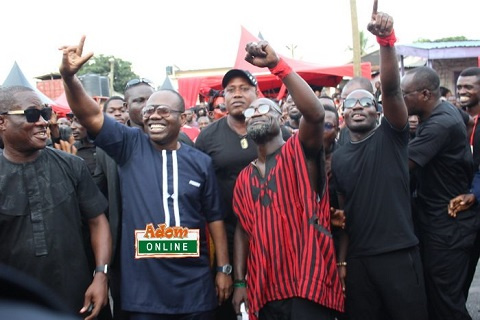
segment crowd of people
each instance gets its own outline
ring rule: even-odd
[[[480,254],[480,128],[477,124],[480,111],[480,67],[463,69],[457,81],[456,96],[441,86],[438,73],[430,67],[417,67],[400,77],[392,16],[378,11],[376,0],[367,29],[376,36],[380,49],[380,79],[372,85],[370,79],[355,76],[331,97],[313,90],[275,51],[267,41],[247,44],[245,59],[253,66],[263,68],[281,80],[289,93],[283,102],[259,96],[258,80],[248,70],[232,69],[222,77],[222,91],[213,91],[207,104],[186,108],[182,95],[171,89],[155,89],[148,79],[131,79],[125,86],[124,97],[112,96],[101,106],[85,92],[76,74],[94,54],[83,52],[85,37],[76,45],[62,47],[61,73],[71,113],[60,119],[31,89],[19,86],[0,88],[0,271],[0,283],[5,273],[45,287],[46,297],[25,293],[33,302],[49,300],[67,320],[76,315],[86,319],[185,320],[237,320],[243,303],[251,320],[361,319],[471,319],[465,304]],[[19,288],[9,292],[1,292],[2,299],[19,298]],[[20,306],[17,312],[37,311]]]

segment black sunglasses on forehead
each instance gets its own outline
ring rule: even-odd
[[[1,113],[1,115],[25,115],[26,121],[30,123],[34,123],[38,121],[39,121],[41,115],[46,121],[50,120],[52,113],[52,108],[50,107],[46,104],[43,104],[44,108],[40,109],[38,109],[34,106],[28,108],[23,110],[12,110],[5,112]]]
[[[132,87],[136,85],[141,84],[143,83],[148,85],[153,88],[154,88],[153,82],[145,78],[139,78],[137,79],[133,79],[127,82],[125,86],[124,91],[125,91]]]

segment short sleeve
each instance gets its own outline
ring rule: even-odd
[[[418,129],[415,138],[410,141],[408,147],[409,159],[421,167],[425,166],[431,159],[437,155],[449,139],[449,129],[437,121],[433,121]]]

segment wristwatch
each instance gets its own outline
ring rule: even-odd
[[[227,275],[230,275],[232,272],[232,265],[228,264],[226,264],[222,266],[217,266],[217,272],[221,272]]]
[[[94,271],[93,274],[94,277],[96,273],[101,272],[105,274],[106,275],[108,275],[108,264],[104,264],[106,265],[97,266]]]

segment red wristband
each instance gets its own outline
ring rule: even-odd
[[[393,47],[396,42],[397,39],[396,38],[394,30],[393,29],[391,33],[389,36],[385,37],[381,37],[377,36],[377,42],[378,42],[380,46],[389,47]]]
[[[278,77],[283,80],[288,74],[292,73],[293,70],[292,69],[282,58],[280,58],[276,66],[272,68],[269,68],[270,72]]]

